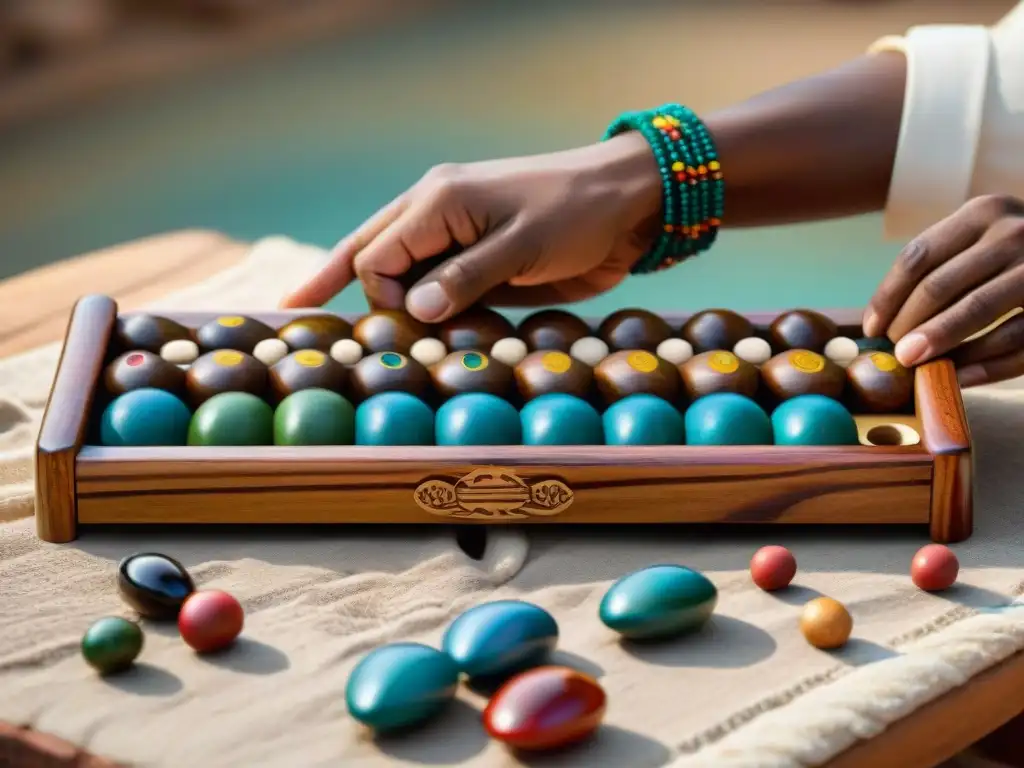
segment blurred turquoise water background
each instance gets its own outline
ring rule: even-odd
[[[151,88],[99,108],[84,109],[4,137],[0,145],[0,277],[78,253],[152,233],[187,227],[210,227],[247,240],[278,233],[327,247],[436,163],[552,150],[591,141],[619,110],[680,99],[705,110],[762,87],[765,74],[717,75],[711,55],[723,56],[720,46],[684,48],[667,67],[661,51],[677,44],[682,21],[700,41],[702,28],[720,28],[722,12],[683,13],[679,4],[640,1],[631,7],[570,2],[451,10],[349,39],[314,46],[195,79]],[[674,311],[718,305],[741,309],[856,306],[865,303],[899,247],[882,241],[880,218],[874,216],[818,225],[724,233],[713,253],[660,276],[630,279],[618,289],[576,309],[596,316],[627,304]],[[735,43],[770,52],[778,46],[756,30],[756,18]],[[348,312],[365,307],[356,288],[331,303]],[[779,83],[792,76],[784,60],[772,75]]]

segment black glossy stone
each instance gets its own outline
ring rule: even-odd
[[[122,599],[145,618],[164,620],[176,619],[182,604],[195,590],[193,580],[183,565],[172,558],[156,553],[140,553],[124,558],[118,566],[117,583]]]

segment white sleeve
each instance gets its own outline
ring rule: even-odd
[[[886,235],[896,238],[910,238],[954,211],[973,196],[990,193],[1014,194],[1024,198],[1024,1],[995,27],[931,25],[912,28],[904,37],[886,37],[873,44],[871,51],[899,50],[907,56],[907,79],[903,114],[885,216]]]

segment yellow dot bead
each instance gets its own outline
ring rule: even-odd
[[[672,164],[672,170],[675,172],[681,172],[684,168],[684,163],[677,161]]]
[[[652,119],[652,125],[657,128],[662,129],[668,127],[668,123],[664,117],[659,116]]]
[[[672,116],[668,116],[665,118],[669,124],[674,127],[679,127],[680,121],[676,118]]]
[[[713,160],[708,163],[708,168],[712,171],[718,171],[720,168],[720,164],[717,160]]]

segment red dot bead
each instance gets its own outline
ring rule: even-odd
[[[182,605],[178,618],[179,631],[184,641],[196,651],[202,653],[214,652],[223,649],[232,644],[241,632],[244,624],[244,612],[239,602],[228,593],[217,590],[207,590],[193,593]]]
[[[959,569],[959,562],[952,550],[942,544],[930,544],[920,549],[915,555],[911,564],[911,577],[914,584],[922,590],[931,592],[944,590],[950,588],[957,580]]]
[[[764,546],[754,554],[750,564],[750,572],[755,585],[766,591],[773,591],[787,587],[796,575],[797,565],[794,555],[785,546]]]
[[[130,367],[136,367],[140,365],[144,362],[145,358],[142,354],[132,354],[127,357],[125,361],[126,365]]]

